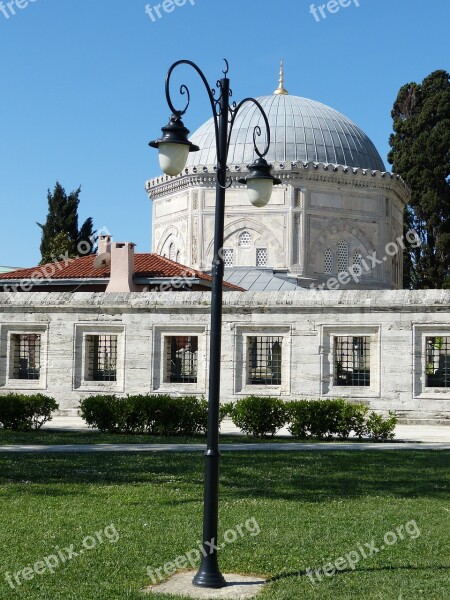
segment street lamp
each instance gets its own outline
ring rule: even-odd
[[[222,308],[224,265],[222,252],[224,236],[225,195],[232,182],[231,178],[227,178],[227,160],[231,133],[238,113],[243,105],[250,102],[257,106],[265,122],[267,142],[264,152],[260,152],[257,146],[257,136],[261,136],[261,128],[256,126],[253,133],[254,150],[259,158],[249,166],[249,173],[238,182],[247,185],[250,203],[258,207],[267,205],[274,185],[281,184],[281,180],[271,175],[271,168],[265,158],[270,147],[270,129],[267,117],[260,103],[252,98],[246,98],[238,104],[229,105],[231,94],[227,60],[223,76],[216,84],[221,94],[216,99],[215,90],[211,89],[205,76],[196,64],[187,60],[181,60],[174,63],[167,72],[165,88],[167,102],[172,113],[169,124],[162,128],[163,135],[160,139],[150,142],[150,146],[158,149],[161,169],[169,176],[179,175],[184,169],[189,153],[200,149],[188,140],[188,131],[181,120],[190,105],[190,91],[185,85],[181,86],[180,93],[188,96],[184,110],[176,110],[170,96],[170,80],[174,69],[181,65],[188,65],[196,71],[204,83],[212,109],[215,131],[217,167],[214,246],[212,269],[211,328],[208,408],[207,448],[205,457],[203,540],[203,555],[201,565],[193,581],[194,586],[209,588],[222,588],[227,584],[219,569],[217,552],[218,528],[218,498],[219,476],[219,424]]]

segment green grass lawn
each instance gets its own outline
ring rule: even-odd
[[[356,453],[344,452],[226,454],[222,457],[220,527],[222,534],[253,518],[261,529],[257,537],[243,528],[244,535],[220,550],[220,564],[223,571],[262,575],[272,580],[259,596],[261,600],[338,599],[435,600],[449,598],[449,559],[450,505],[448,491],[450,453],[442,451]],[[202,532],[202,454],[134,454],[10,455],[0,453],[0,598],[32,600],[142,600],[147,597],[138,591],[150,583],[146,568],[156,569],[195,548]],[[112,525],[119,532],[119,539],[113,544],[103,535],[103,542],[53,569],[55,574],[39,574],[12,590],[5,579],[5,572],[15,573],[71,545],[78,552],[83,539]],[[421,535],[403,534],[404,539],[365,559],[361,559],[354,570],[348,568],[313,585],[304,570],[319,567],[373,541],[380,549],[385,535],[414,520]],[[158,600],[170,597],[155,595]]]
[[[79,431],[61,431],[48,429],[26,432],[19,432],[0,429],[0,445],[36,445],[100,444],[206,444],[206,436],[201,434],[190,436],[183,435],[175,436],[159,436],[140,434],[119,434],[101,433],[95,430]],[[239,434],[226,434],[221,437],[221,443],[277,443],[298,441],[289,436],[283,436],[261,439]],[[318,440],[310,440],[313,442]]]
[[[115,434],[103,433],[93,430],[76,432],[45,429],[27,432],[18,432],[0,429],[0,446],[9,445],[44,445],[101,444],[206,444],[206,435],[164,437],[141,434]],[[262,438],[256,438],[240,434],[223,434],[220,439],[221,444],[238,443],[315,443],[326,440],[309,439],[305,440],[296,439],[289,436],[281,436]],[[372,441],[368,439],[355,439],[343,440],[336,438],[332,442],[350,442],[355,443]]]

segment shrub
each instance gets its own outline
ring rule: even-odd
[[[338,411],[337,419],[334,425],[334,432],[342,439],[347,439],[352,431],[361,439],[366,430],[366,418],[368,411],[368,407],[361,403],[354,403],[348,402],[342,399],[337,399],[336,404]]]
[[[5,429],[9,429],[17,431],[29,431],[33,429],[40,429],[44,423],[51,420],[53,411],[58,410],[59,406],[53,398],[45,396],[41,394],[30,395],[16,394],[8,394],[4,396],[0,396],[0,426]]]
[[[160,402],[159,406],[160,414],[156,425],[155,432],[160,435],[167,436],[172,436],[181,434],[188,435],[193,435],[206,432],[208,416],[208,410],[207,401],[203,398],[200,399],[195,396],[178,397],[164,396],[159,396]]]
[[[231,417],[235,403],[231,402],[226,402],[228,403],[222,403],[219,408],[220,414],[220,422],[221,422],[227,417]]]
[[[380,415],[373,412],[369,415],[366,425],[367,434],[374,440],[382,440],[393,439],[395,434],[394,431],[398,421],[396,414],[389,410],[389,416],[385,419]]]
[[[287,423],[287,412],[286,403],[280,399],[269,397],[264,397],[250,396],[239,400],[235,403],[231,410],[231,416],[234,424],[241,429],[245,434],[257,437],[272,436]]]
[[[301,400],[299,401],[293,401],[286,403],[286,407],[289,421],[288,430],[295,438],[305,439],[311,436],[311,402],[306,400]]]
[[[89,426],[97,428],[102,432],[116,432],[119,425],[119,420],[118,398],[113,395],[97,395],[83,399],[80,404],[81,416]]]
[[[366,416],[368,409],[362,404],[355,404],[342,399],[328,399],[324,400],[310,401],[303,400],[286,403],[290,423],[288,429],[294,437],[302,439],[313,437],[320,439],[330,438],[335,434],[342,439],[347,439],[352,431],[360,437],[366,432]]]
[[[171,436],[180,435],[193,435],[205,432],[207,428],[208,408],[206,400],[195,396],[177,397],[166,395],[137,395],[121,398],[114,396],[97,395],[89,397],[81,401],[80,407],[82,418],[91,426],[110,433],[147,433],[151,435]]]

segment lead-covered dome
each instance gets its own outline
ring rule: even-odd
[[[385,171],[385,166],[373,143],[361,129],[341,113],[319,102],[285,94],[257,97],[268,117],[271,131],[271,147],[266,159],[271,162],[318,162]],[[249,103],[242,107],[236,119],[231,137],[228,161],[229,165],[248,163],[254,159],[253,140],[254,129],[258,124],[264,133],[264,121],[257,107]],[[213,119],[210,119],[191,136],[192,142],[200,147],[200,151],[190,154],[187,166],[206,165],[216,164],[216,152]],[[259,139],[265,140],[264,134]]]

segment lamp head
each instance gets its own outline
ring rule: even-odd
[[[238,179],[239,183],[247,185],[249,199],[252,204],[257,207],[263,207],[269,202],[274,185],[278,185],[282,183],[282,181],[271,174],[272,168],[263,157],[259,157],[256,161],[249,166],[250,173],[244,178]]]
[[[168,124],[162,128],[163,135],[162,138],[150,142],[149,146],[158,149],[160,166],[164,173],[171,176],[179,175],[185,167],[189,152],[199,151],[199,147],[195,145],[188,140],[189,131],[184,125],[179,114],[172,114]]]

